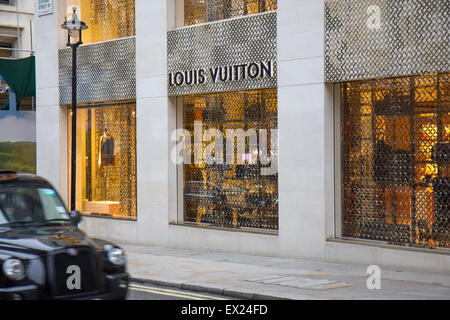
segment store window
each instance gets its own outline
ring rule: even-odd
[[[136,113],[135,104],[122,104],[103,106],[85,106],[77,108],[77,125],[76,136],[77,140],[76,175],[76,209],[85,215],[136,220]],[[68,122],[69,170],[69,178],[71,175],[71,152],[72,112],[69,108]]]
[[[278,153],[277,124],[277,89],[187,96],[178,98],[181,104],[179,111],[181,126],[185,131],[185,152],[187,161],[180,165],[179,178],[182,179],[179,192],[182,196],[180,205],[184,222],[229,228],[278,230],[278,180],[277,165]],[[238,131],[246,134],[241,141],[233,135]],[[190,143],[186,143],[186,136],[190,136]]]
[[[345,83],[341,85],[342,135],[341,143],[343,191],[342,235],[346,237],[384,241],[390,244],[430,248],[450,248],[450,102],[450,91],[449,73]]]
[[[10,108],[9,104],[10,96],[10,92],[8,84],[6,82],[0,74],[0,111],[3,110],[9,110]],[[13,54],[13,50],[7,50],[13,48],[13,44],[10,42],[0,42],[0,54],[0,58],[11,58]],[[1,49],[2,48],[9,48],[7,49]]]
[[[3,79],[1,75],[0,76],[0,111],[3,110],[9,110],[10,106],[9,107],[10,96],[10,92],[9,87],[5,80]]]
[[[3,5],[9,5],[11,6],[15,4],[15,1],[13,0],[0,0],[0,4]]]
[[[72,16],[72,8],[76,7],[81,14],[81,20],[87,24],[88,29],[83,32],[82,39],[84,44],[92,43],[109,40],[127,37],[135,35],[135,0],[110,0],[106,1],[102,0],[66,0],[66,15],[68,18]]]
[[[184,0],[184,25],[191,25],[208,22],[259,13],[269,11],[273,11],[277,9],[277,0]]]

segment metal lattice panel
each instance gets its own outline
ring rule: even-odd
[[[449,24],[450,2],[445,0],[328,0],[326,4],[325,61],[326,69],[325,82],[335,82],[392,77],[439,72],[445,72],[449,70]]]
[[[106,201],[116,201],[120,202],[120,214],[125,217],[136,218],[136,128],[135,105],[122,105],[117,107],[102,107],[93,109],[95,113],[96,128],[95,133],[96,137],[95,141],[99,141],[104,131],[108,130],[113,138],[115,136],[115,159],[113,165],[107,167],[103,166],[96,170],[96,184],[94,188],[93,200]],[[99,155],[99,143],[95,147],[95,155]]]
[[[274,230],[278,229],[278,174],[266,175],[261,174],[263,166],[259,160],[253,164],[249,163],[241,164],[237,162],[222,164],[209,164],[204,161],[200,164],[183,164],[184,221],[221,227],[240,228],[250,228]],[[226,129],[240,129],[247,130],[251,128],[256,130],[265,129],[270,133],[270,129],[277,129],[277,93],[276,89],[236,93],[228,93],[186,96],[182,98],[183,112],[183,128],[189,131],[194,138],[194,121],[202,121],[203,132],[212,128],[220,130],[226,140]],[[269,136],[267,144],[275,147],[268,152],[278,154],[278,141],[271,141],[273,136]],[[260,145],[250,146],[248,141],[248,148],[255,147],[260,153],[264,153]],[[205,141],[201,148],[203,153],[207,145]],[[191,158],[195,149],[194,145],[191,151]]]
[[[86,36],[84,36],[86,43],[90,43],[103,41],[127,37],[135,35],[135,0],[110,0],[106,1],[102,0],[90,0],[88,6],[84,7],[85,2],[82,3],[81,13],[88,11],[89,20],[85,21],[89,27],[85,32]]]
[[[116,202],[119,210],[106,214],[111,217],[132,219],[136,219],[136,108],[134,103],[103,107],[93,106],[92,108],[84,107],[79,108],[77,122],[78,128],[77,132],[78,146],[82,161],[79,161],[77,170],[82,184],[78,196],[81,200],[82,207],[77,209],[89,215],[105,214],[105,212],[92,212],[84,210],[86,203]],[[113,140],[113,155],[106,165],[101,160],[101,145],[102,137],[106,132]],[[71,127],[71,109],[68,109],[68,123]]]
[[[277,0],[184,0],[184,25],[191,25],[225,19],[249,15],[252,14],[277,10]]]
[[[450,248],[450,74],[440,74],[346,83],[342,85],[342,126],[343,214],[343,237],[349,237],[384,241],[392,244],[436,248]]]
[[[277,67],[276,63],[277,57],[277,20],[275,11],[242,18],[220,21],[214,23],[182,28],[168,32],[168,74],[188,73],[194,70],[205,70],[206,83],[176,86],[168,84],[168,95],[173,96],[206,93],[271,88],[277,87]],[[263,77],[252,78],[248,76],[237,80],[213,82],[210,68],[235,66],[237,65],[266,62],[267,64],[270,60],[272,75]]]
[[[136,70],[135,37],[126,38],[82,46],[78,50],[77,89],[77,102],[84,103],[136,99]],[[68,48],[59,50],[60,104],[71,104],[72,50]]]

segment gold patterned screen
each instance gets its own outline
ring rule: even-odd
[[[342,122],[343,218],[343,237],[379,240],[398,245],[435,248],[450,248],[449,222],[450,216],[450,91],[449,73],[343,83],[342,85]]]
[[[277,9],[277,0],[184,0],[184,21],[185,25],[191,25],[225,19],[269,11],[273,11]]]
[[[76,209],[87,215],[91,215],[115,218],[136,219],[136,119],[135,104],[120,104],[120,105],[97,107],[82,107],[77,110],[77,178]],[[71,113],[69,109],[69,134],[71,131]],[[105,137],[109,137],[112,142],[108,147]],[[71,135],[69,135],[69,146],[71,146]]]
[[[192,146],[194,146],[194,121],[202,123],[202,135],[209,129],[217,129],[223,133],[224,143],[224,163],[209,164],[204,160],[196,165],[194,159],[191,164],[183,164],[183,171],[184,221],[220,227],[241,228],[250,228],[274,230],[278,229],[278,173],[273,171],[271,175],[262,174],[262,161],[238,163],[237,158],[243,155],[234,152],[233,163],[227,162],[226,129],[241,129],[246,130],[253,129],[257,132],[264,128],[268,133],[267,142],[268,150],[264,150],[259,140],[256,145],[250,145],[251,141],[246,141],[246,153],[252,148],[261,154],[278,154],[278,140],[270,134],[271,129],[277,129],[277,89],[265,90],[215,94],[186,96],[182,97],[183,129],[188,130],[192,138]],[[210,141],[201,143],[201,152],[204,153]],[[190,155],[193,160],[195,147],[192,147]],[[232,144],[236,146],[236,140]]]
[[[135,0],[66,0],[67,13],[66,14],[69,18],[71,15],[71,9],[74,5],[81,10],[81,20],[87,24],[88,29],[83,32],[83,44],[91,43],[122,38],[135,35]]]

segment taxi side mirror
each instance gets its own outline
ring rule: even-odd
[[[82,218],[82,216],[80,212],[78,211],[71,211],[69,215],[69,218],[74,225],[77,226],[81,222]]]

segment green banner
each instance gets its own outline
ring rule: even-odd
[[[4,79],[10,88],[16,95],[17,108],[19,107],[21,99],[26,97],[35,96],[36,94],[35,60],[35,56],[31,56],[23,59],[12,60],[6,59],[0,59],[0,74]]]

